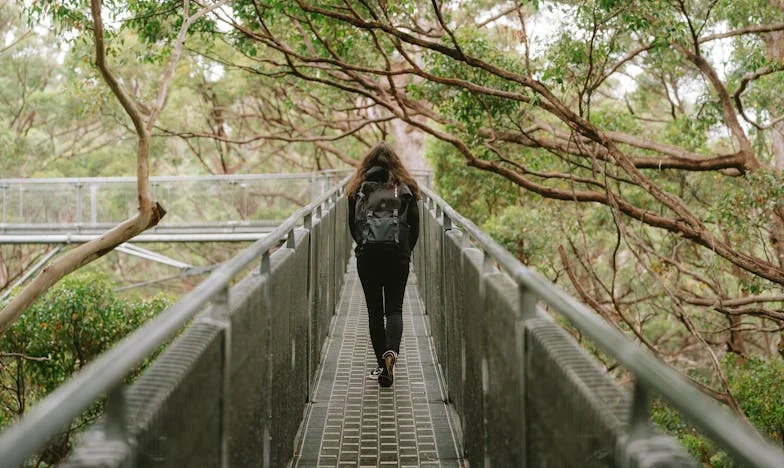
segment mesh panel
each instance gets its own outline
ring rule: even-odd
[[[522,401],[523,360],[522,343],[518,335],[522,335],[522,324],[518,318],[518,286],[506,275],[497,273],[486,276],[486,349],[485,353],[487,376],[487,389],[485,399],[485,411],[487,447],[486,458],[490,465],[501,467],[522,466],[524,462],[525,437]]]
[[[464,302],[463,316],[457,319],[463,324],[463,341],[464,345],[463,358],[465,371],[464,376],[464,440],[466,452],[469,459],[479,461],[484,459],[484,434],[483,430],[484,418],[484,405],[482,389],[482,364],[484,345],[484,327],[487,321],[484,304],[480,293],[481,281],[482,253],[475,249],[464,249],[462,274],[463,278]]]
[[[269,281],[256,273],[250,275],[232,289],[232,313],[231,318],[232,328],[231,398],[232,402],[230,416],[231,431],[230,446],[230,460],[232,466],[260,466],[265,456],[265,430],[269,433],[270,427],[268,402],[269,390],[268,374],[270,367],[268,356],[270,310],[268,293]]]
[[[461,262],[461,251],[460,246],[462,235],[457,230],[452,230],[445,233],[444,256],[445,271],[456,272],[444,278],[445,284],[445,306],[447,325],[447,347],[446,376],[448,393],[458,412],[462,414],[464,409],[463,388],[463,371],[462,360],[464,323],[462,319],[465,307],[463,277],[459,274]]]
[[[221,370],[223,351],[223,335],[220,329],[211,325],[197,322],[187,329],[152,365],[129,389],[127,396],[129,432],[136,441],[135,463],[142,466],[201,466],[208,467],[220,465],[220,414]],[[104,442],[99,435],[95,434],[77,449],[63,466],[120,466],[109,464],[121,461],[110,447],[102,447]]]
[[[528,420],[528,458],[530,466],[563,466],[608,467],[616,466],[614,458],[615,436],[623,431],[623,422],[627,419],[628,398],[612,380],[592,361],[567,332],[551,321],[540,319],[527,323],[526,348],[526,408]]]

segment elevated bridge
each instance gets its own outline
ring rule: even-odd
[[[215,265],[195,266],[135,244],[144,243],[252,242],[263,238],[291,214],[334,186],[348,171],[342,170],[310,173],[217,175],[209,176],[151,176],[152,195],[169,211],[159,224],[116,248],[115,252],[170,266],[179,270],[179,276],[169,276],[123,287],[130,288],[181,277],[203,274],[214,269]],[[133,216],[138,210],[136,179],[131,177],[99,177],[88,178],[0,179],[0,244],[47,244],[40,260],[30,267],[0,295],[0,300],[5,299],[18,286],[24,283],[57,257],[67,245],[91,241],[119,223]]]
[[[134,242],[208,242],[255,241],[276,227],[297,209],[307,205],[346,175],[346,171],[327,171],[312,173],[219,175],[213,176],[151,176],[152,195],[169,211],[157,226],[134,238]],[[96,178],[0,179],[0,243],[45,243],[50,244],[86,242],[135,214],[138,208],[136,179],[131,177]]]
[[[55,436],[95,402],[106,397],[104,417],[83,436],[63,466],[279,467],[368,466],[632,467],[698,466],[674,440],[658,431],[649,420],[650,398],[659,396],[733,457],[738,466],[784,467],[782,450],[760,439],[721,406],[560,289],[525,266],[428,189],[420,203],[423,220],[404,305],[404,338],[394,387],[382,389],[365,377],[374,362],[367,332],[366,308],[356,274],[347,225],[347,204],[343,195],[345,180],[296,211],[264,237],[221,266],[182,299],[102,355],[26,413],[20,421],[0,434],[0,467],[16,467],[35,457]],[[633,384],[622,388],[551,316],[561,316],[633,375]],[[166,350],[129,386],[123,380],[137,365],[171,339]]]

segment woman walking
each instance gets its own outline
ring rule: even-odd
[[[403,329],[402,308],[409,269],[411,253],[417,241],[419,232],[419,215],[417,203],[420,194],[418,185],[389,145],[383,141],[372,148],[361,163],[347,187],[347,195],[349,203],[349,227],[353,238],[357,245],[355,251],[358,272],[367,304],[370,336],[378,366],[370,371],[370,377],[378,379],[379,386],[390,387],[394,380],[394,367],[398,356]]]

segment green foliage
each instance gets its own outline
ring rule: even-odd
[[[729,382],[730,390],[735,397],[744,413],[756,428],[776,443],[784,444],[784,363],[779,359],[766,360],[754,357],[745,360],[733,355],[726,355],[721,363]],[[652,419],[657,425],[670,434],[676,436],[688,451],[707,466],[720,468],[736,466],[728,455],[719,449],[684,420],[678,412],[660,401],[655,401],[652,408]]]
[[[728,355],[722,363],[727,372],[731,391],[738,401],[742,409],[754,426],[773,440],[784,444],[784,362],[779,358],[767,360],[756,357],[751,357],[745,360],[733,355]]]
[[[516,255],[524,264],[533,265],[542,270],[547,270],[547,266],[550,261],[548,257],[553,254],[552,247],[552,241],[564,233],[551,223],[542,221],[548,211],[557,209],[554,202],[548,200],[536,199],[539,197],[526,197],[520,199],[518,204],[508,206],[502,209],[498,209],[498,214],[489,218],[481,227],[506,249]]]
[[[452,59],[446,55],[430,51],[423,54],[423,58],[429,73],[447,80],[458,80],[480,84],[484,88],[500,92],[521,95],[516,99],[490,95],[469,90],[462,87],[440,82],[436,79],[409,85],[409,90],[415,97],[429,101],[456,123],[448,128],[453,133],[467,133],[467,140],[479,140],[477,132],[488,124],[488,120],[501,127],[514,126],[520,116],[530,110],[530,104],[522,101],[529,93],[513,80],[501,78],[480,68]],[[469,28],[465,28],[456,33],[462,51],[479,57],[486,62],[520,76],[525,76],[525,62],[521,60],[516,51],[511,51],[500,48],[480,32]],[[447,47],[454,47],[447,39],[443,39]]]
[[[729,468],[733,467],[731,460],[725,452],[719,450],[707,439],[695,430],[683,420],[680,414],[669,406],[657,400],[652,404],[652,419],[654,423],[669,434],[677,437],[681,444],[686,450],[691,455],[705,466],[716,468]]]
[[[14,323],[0,340],[0,360],[2,364],[0,379],[3,385],[0,391],[0,427],[9,424],[13,418],[64,382],[68,377],[171,303],[171,298],[160,296],[147,300],[136,298],[123,298],[114,293],[108,279],[100,274],[82,270],[65,278],[40,298]]]
[[[428,157],[435,173],[435,184],[441,196],[460,213],[480,225],[490,218],[497,215],[518,198],[518,188],[507,180],[493,174],[477,172],[466,166],[463,159],[458,155],[452,147],[442,142],[432,141],[427,151]]]
[[[733,237],[741,241],[751,235],[754,231],[767,228],[764,214],[773,210],[784,198],[784,182],[782,175],[772,170],[761,170],[736,179],[732,183],[724,185],[719,193],[718,199],[713,214],[715,220],[727,228]]]

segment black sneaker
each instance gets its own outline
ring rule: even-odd
[[[378,378],[379,385],[383,387],[389,387],[393,384],[394,380],[394,375],[393,371],[395,363],[396,363],[397,355],[394,351],[390,350],[385,352],[383,356],[384,362],[384,367],[381,372]]]
[[[368,378],[375,380],[377,380],[382,372],[383,368],[382,367],[378,367],[373,369],[369,372]]]

